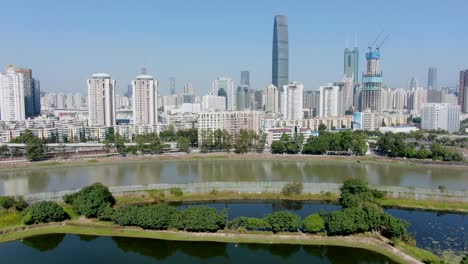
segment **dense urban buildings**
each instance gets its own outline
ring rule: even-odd
[[[460,71],[459,86],[458,103],[461,107],[461,111],[465,113],[468,113],[468,69],[466,70]]]
[[[158,109],[157,101],[158,89],[158,81],[154,80],[152,76],[148,75],[143,72],[142,74],[137,76],[136,80],[132,81],[133,107],[133,121],[134,125],[156,125],[158,121],[157,113]]]
[[[111,75],[104,73],[92,74],[92,78],[87,81],[88,86],[88,90],[89,126],[111,126],[115,125],[115,89],[116,81],[111,79]]]
[[[302,84],[295,82],[291,82],[291,83],[283,87],[284,92],[283,93],[283,98],[280,104],[282,108],[283,118],[289,120],[298,120],[303,119],[303,93],[304,87]]]
[[[25,111],[25,79],[23,74],[16,71],[15,67],[13,65],[9,65],[6,73],[0,73],[0,121],[21,121],[26,118]]]
[[[274,19],[273,42],[272,67],[272,84],[278,88],[281,93],[283,91],[283,87],[289,83],[289,53],[288,30],[288,20],[286,16],[281,15],[277,15]]]
[[[441,103],[427,103],[422,106],[421,113],[422,111],[421,120],[421,128],[429,130],[439,130],[439,129],[447,131],[451,133],[459,131],[460,127],[459,112],[460,114],[460,106]]]

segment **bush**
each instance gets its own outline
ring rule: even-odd
[[[71,193],[73,194],[68,194],[64,196],[63,197],[63,201],[66,203],[71,205],[78,195],[78,193]]]
[[[118,225],[125,226],[138,226],[138,221],[137,217],[139,214],[139,212],[142,207],[136,206],[125,206],[127,207],[122,207],[115,210],[111,216],[111,220],[118,224]]]
[[[282,194],[287,195],[285,196],[297,195],[301,194],[303,191],[303,184],[300,182],[296,182],[292,183],[288,183],[283,186],[282,190]]]
[[[228,228],[231,229],[238,229],[243,228],[247,230],[265,231],[269,231],[273,229],[272,228],[270,224],[265,220],[260,218],[248,217],[239,217],[234,219],[228,223]]]
[[[5,197],[0,197],[0,207],[4,208],[5,209],[9,209],[13,207],[15,203],[15,199],[13,197],[7,196],[3,196]]]
[[[377,199],[383,198],[384,193],[377,190],[373,190],[369,187],[367,183],[359,179],[348,178],[344,181],[343,185],[340,190],[341,190],[341,194],[340,203],[344,208],[351,207],[356,207],[368,202],[375,203]]]
[[[273,232],[285,232],[296,231],[300,229],[302,229],[302,219],[297,215],[288,211],[279,211],[274,213],[266,215],[263,219],[270,224]]]
[[[353,207],[351,208],[346,208],[342,210],[331,212],[325,219],[325,223],[326,229],[328,234],[333,235],[347,235],[364,232],[368,231],[368,225],[365,221],[365,217],[364,212],[361,208]]]
[[[179,197],[183,195],[183,192],[181,188],[177,187],[173,187],[169,189],[170,194],[174,195],[175,196]]]
[[[210,207],[200,206],[193,206],[180,211],[173,215],[171,222],[169,227],[181,230],[196,232],[214,232],[220,230],[224,228],[226,224],[227,214],[226,210],[219,212],[215,209]]]
[[[111,206],[110,205],[101,207],[100,208],[97,213],[97,217],[100,221],[101,220],[107,221],[112,219],[113,212],[114,212]]]
[[[325,227],[323,218],[318,214],[311,214],[303,220],[304,231],[308,233],[316,233],[324,229]]]
[[[169,228],[169,225],[174,216],[177,212],[177,209],[173,207],[163,203],[160,204],[142,207],[138,212],[137,217],[137,225],[145,229],[164,230]]]
[[[21,215],[21,219],[23,223],[28,225],[41,223],[58,222],[68,219],[69,217],[67,213],[57,203],[49,201],[44,201],[35,203],[26,208]]]
[[[96,183],[92,185],[84,188],[75,195],[68,196],[67,201],[71,202],[73,208],[76,212],[89,218],[97,217],[99,211],[106,207],[112,207],[115,203],[115,199],[109,191],[107,187],[99,183]]]

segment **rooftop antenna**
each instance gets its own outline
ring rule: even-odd
[[[379,50],[380,48],[384,43],[390,36],[390,34],[387,34],[385,38],[376,46],[376,49]]]
[[[142,76],[143,75],[147,75],[147,68],[145,64],[141,69]]]

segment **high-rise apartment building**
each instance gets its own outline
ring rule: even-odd
[[[158,81],[151,76],[146,74],[141,74],[136,77],[136,80],[132,80],[133,107],[133,121],[134,125],[156,125],[158,121],[158,115],[157,117],[158,109],[157,98],[158,90]]]
[[[428,78],[427,89],[430,90],[439,90],[438,87],[438,83],[437,68],[433,67],[430,67],[428,70]]]
[[[359,62],[359,51],[357,47],[356,47],[352,50],[346,48],[344,52],[344,72],[345,78],[352,78],[353,80],[354,87],[356,87],[359,83],[359,68],[358,70]]]
[[[17,68],[15,72],[23,74],[24,86],[25,114],[26,118],[38,116],[41,114],[40,95],[40,83],[38,79],[33,78],[31,69],[23,68]]]
[[[320,106],[320,91],[312,90],[306,90],[305,92],[304,90],[303,103],[303,108],[307,110],[310,114],[309,113],[309,117],[314,117],[319,116]]]
[[[328,85],[320,87],[320,108],[319,115],[322,117],[334,117],[339,115],[339,96],[340,88],[337,86],[333,86],[332,84],[328,84]]]
[[[6,73],[0,73],[0,121],[21,121],[26,119],[25,111],[25,100],[24,77],[22,73],[17,73],[13,65],[9,65]]]
[[[281,15],[277,15],[274,19],[273,42],[272,67],[272,84],[278,88],[280,92],[283,91],[283,87],[289,83],[289,55],[288,32],[288,20],[286,16]]]
[[[254,93],[254,105],[253,109],[256,110],[265,110],[266,92],[263,90],[255,90]]]
[[[407,104],[408,110],[411,114],[416,114],[416,115],[420,114],[421,109],[423,104],[427,103],[427,90],[422,88],[423,87],[419,87],[410,91],[408,96],[408,100]]]
[[[291,82],[291,83],[283,87],[283,98],[281,102],[282,111],[284,119],[289,120],[299,120],[303,119],[303,93],[304,87],[302,84],[295,82]]]
[[[116,81],[111,79],[111,75],[104,73],[92,74],[92,78],[87,80],[88,92],[88,100],[89,118],[88,124],[91,126],[105,126],[107,127],[115,125],[115,89]]]
[[[249,71],[241,71],[241,81],[240,85],[245,85],[250,86],[250,75]]]
[[[460,106],[442,103],[427,103],[423,105],[421,111],[421,129],[436,130],[441,129],[447,131],[451,133],[459,131],[460,127],[460,122],[459,118],[460,110]]]
[[[170,77],[169,80],[169,89],[170,95],[175,95],[176,93],[176,78],[174,77]]]
[[[367,66],[367,71],[363,74],[362,79],[361,104],[361,109],[364,110],[369,109],[373,112],[381,112],[381,92],[383,85],[383,78],[382,73],[380,67],[380,52],[378,48],[374,50],[370,48],[366,54]]]
[[[266,89],[266,94],[265,111],[268,112],[276,113],[279,112],[279,95],[278,88],[272,84],[270,84]]]
[[[201,103],[202,111],[224,111],[226,108],[226,98],[223,96],[209,95],[206,95],[202,96],[202,101]]]
[[[460,71],[459,85],[458,102],[461,108],[461,112],[468,113],[468,69],[466,70]]]
[[[217,79],[213,81],[213,94],[219,96],[224,96],[226,99],[226,110],[230,110],[232,111],[236,109],[236,99],[235,95],[234,82],[232,79],[228,78],[217,78]]]
[[[415,89],[419,87],[419,81],[413,76],[412,76],[409,81],[408,84],[408,89]]]

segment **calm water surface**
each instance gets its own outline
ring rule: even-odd
[[[96,182],[101,182],[108,186],[143,185],[161,183],[178,183],[235,181],[293,181],[342,183],[346,177],[355,177],[363,179],[373,185],[383,185],[428,188],[437,188],[445,185],[448,189],[463,190],[468,190],[468,170],[464,168],[441,168],[437,167],[378,163],[367,164],[348,161],[289,161],[267,160],[175,160],[171,161],[151,161],[127,162],[120,164],[91,164],[87,165],[51,168],[43,168],[39,167],[23,169],[0,170],[0,195],[9,195],[56,191],[81,188]]]
[[[274,245],[256,244],[238,244],[206,242],[184,242],[134,238],[102,237],[70,235],[46,235],[27,238],[20,241],[9,242],[0,244],[0,254],[2,263],[14,263],[18,264],[41,263],[53,264],[57,263],[80,264],[86,263],[90,264],[113,263],[189,263],[193,264],[230,263],[256,264],[261,263],[324,263],[375,264],[394,263],[384,256],[366,250],[354,249],[342,247],[320,246],[309,246],[278,244]]]
[[[386,211],[394,216],[404,219],[410,223],[408,230],[414,235],[418,246],[429,250],[440,255],[443,251],[452,251],[458,254],[468,250],[468,214],[439,213],[430,211],[394,209],[386,209]],[[276,211],[287,210],[294,212],[304,218],[309,215],[323,210],[328,212],[342,208],[338,205],[315,201],[309,202],[279,201],[251,201],[247,202],[243,201],[231,201],[227,202],[199,203],[187,203],[180,205],[174,204],[181,208],[196,204],[213,207],[219,210],[225,208],[229,208],[229,218],[232,219],[239,216],[260,217]]]

